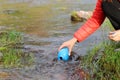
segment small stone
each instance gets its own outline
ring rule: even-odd
[[[71,21],[83,22],[83,21],[88,19],[88,17],[89,19],[92,14],[92,11],[84,11],[80,10],[82,11],[73,11],[71,15]]]

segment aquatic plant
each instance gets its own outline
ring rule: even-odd
[[[9,31],[7,32],[1,32],[0,37],[0,51],[3,56],[1,56],[2,58],[0,60],[0,64],[1,62],[0,66],[7,67],[22,67],[24,64],[22,60],[24,59],[22,58],[27,58],[27,62],[29,63],[24,63],[26,64],[24,65],[29,64],[32,62],[32,58],[31,54],[26,55],[27,53],[26,54],[22,51],[23,47],[23,37],[21,33],[16,31]]]

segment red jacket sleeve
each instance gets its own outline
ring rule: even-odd
[[[105,16],[102,9],[102,0],[98,0],[96,6],[95,10],[93,12],[93,16],[92,14],[91,18],[89,18],[83,26],[82,26],[74,33],[74,37],[80,42],[87,38],[88,36],[98,29],[103,22],[105,18]]]

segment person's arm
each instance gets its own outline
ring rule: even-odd
[[[103,22],[105,18],[105,16],[102,9],[102,0],[98,0],[96,6],[95,10],[94,10],[93,14],[90,19],[87,20],[85,24],[81,27],[74,33],[74,37],[80,42],[87,38],[88,36],[98,29]]]
[[[105,16],[102,10],[101,3],[102,5],[102,1],[100,0],[98,0],[96,6],[96,7],[91,18],[87,20],[87,22],[74,33],[74,37],[73,38],[69,40],[64,42],[59,48],[58,51],[62,48],[64,47],[68,47],[69,49],[69,55],[71,55],[71,52],[74,45],[78,40],[79,42],[82,41],[95,31],[103,22],[105,18]]]

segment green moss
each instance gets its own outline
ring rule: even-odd
[[[73,11],[71,14],[71,20],[74,21],[82,22],[84,19],[79,17],[80,16],[78,16],[76,11]]]

